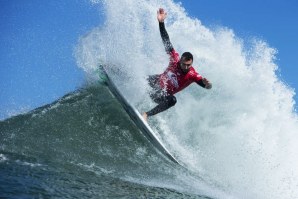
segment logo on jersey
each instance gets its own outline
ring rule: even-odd
[[[174,86],[176,88],[180,87],[179,86],[178,81],[176,74],[172,73],[174,72],[168,71],[167,73],[167,77],[171,82]]]

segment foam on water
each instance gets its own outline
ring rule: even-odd
[[[170,0],[124,0],[120,2],[117,0],[91,1],[100,3],[104,8],[106,19],[104,26],[93,29],[87,34],[81,37],[75,52],[78,66],[84,69],[91,80],[97,79],[96,70],[100,63],[108,64],[129,74],[129,78],[115,77],[124,94],[131,102],[144,111],[153,105],[146,93],[146,82],[145,77],[150,74],[161,73],[169,63],[160,36],[156,16],[156,12],[159,7],[164,7],[168,13],[166,21],[166,27],[175,49],[180,53],[188,50],[194,54],[194,66],[198,72],[209,79],[213,84],[212,90],[202,89],[195,84],[176,95],[178,102],[175,107],[155,117],[163,131],[162,137],[169,149],[191,170],[199,174],[202,178],[219,187],[237,198],[298,198],[298,161],[297,157],[298,145],[298,122],[297,115],[294,111],[294,90],[281,81],[276,73],[278,67],[275,62],[276,51],[263,41],[256,39],[245,41],[234,34],[233,30],[223,27],[212,30],[205,27],[200,20],[189,18],[182,6]]]

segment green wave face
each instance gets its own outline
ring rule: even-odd
[[[154,147],[143,135],[131,120],[119,103],[111,94],[107,87],[103,85],[96,85],[71,93],[48,105],[36,109],[28,113],[20,115],[1,121],[0,126],[1,139],[0,152],[2,156],[0,163],[0,172],[4,177],[0,180],[0,184],[10,187],[7,192],[13,191],[13,195],[23,194],[22,190],[41,189],[42,196],[52,195],[42,186],[45,184],[60,193],[62,197],[76,195],[87,196],[90,192],[75,192],[71,187],[76,186],[81,189],[83,187],[90,187],[90,183],[98,186],[93,186],[94,190],[100,188],[106,191],[96,193],[109,198],[106,192],[112,192],[116,189],[121,193],[131,195],[144,193],[144,190],[151,190],[153,195],[157,193],[177,197],[181,194],[174,189],[181,189],[181,181],[177,180],[177,174],[189,175],[167,159],[158,151]],[[29,172],[30,182],[20,187],[11,180],[9,180],[18,176],[23,180],[28,173],[27,167],[31,168]],[[65,183],[64,179],[72,180],[72,183]],[[157,187],[167,187],[171,189],[161,189]]]

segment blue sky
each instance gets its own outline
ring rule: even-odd
[[[92,5],[86,0],[45,1],[32,0],[1,0],[0,5],[0,93],[0,119],[7,117],[12,112],[17,112],[21,110],[29,110],[53,101],[67,93],[75,90],[84,84],[84,74],[76,65],[73,50],[80,36],[102,23],[104,17],[99,14],[99,8]],[[224,1],[214,0],[187,0],[181,1],[190,17],[199,18],[206,27],[223,26],[233,29],[237,36],[245,39],[255,36],[264,40],[278,50],[277,59],[281,77],[287,84],[294,88],[298,89],[298,60],[296,59],[298,51],[298,2],[294,0],[264,0],[260,1],[254,0],[233,1],[229,0]]]
[[[0,83],[1,87],[0,94],[0,119],[6,117],[9,112],[15,112],[23,109],[28,110],[52,102],[67,93],[73,91],[84,83],[84,74],[76,65],[75,59],[73,55],[73,50],[80,36],[84,34],[101,23],[98,7],[94,7],[86,0],[47,1],[29,0],[24,1],[16,0],[0,1]]]

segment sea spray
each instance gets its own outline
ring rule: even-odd
[[[154,106],[147,94],[146,75],[161,73],[166,68],[168,61],[159,33],[156,11],[160,7],[164,7],[168,14],[166,21],[166,27],[174,47],[180,54],[187,50],[194,54],[194,67],[203,76],[208,78],[213,84],[212,90],[206,90],[194,84],[176,95],[178,101],[176,106],[167,111],[156,116],[152,120],[157,121],[162,131],[160,135],[167,146],[190,170],[199,174],[201,178],[238,198],[298,198],[298,161],[297,157],[298,141],[298,124],[297,115],[294,111],[293,90],[280,80],[276,73],[278,67],[275,62],[276,51],[263,41],[256,39],[245,41],[237,36],[231,29],[225,27],[214,29],[206,28],[199,19],[190,18],[181,5],[169,0],[155,1],[131,0],[115,1],[92,1],[98,2],[103,6],[106,20],[103,26],[93,29],[87,34],[81,37],[76,50],[76,55],[78,66],[84,69],[91,79],[97,79],[94,72],[100,64],[106,64],[113,68],[117,68],[125,73],[129,77],[114,76],[115,80],[125,96],[143,112]],[[190,188],[195,186],[193,179],[185,182]]]

